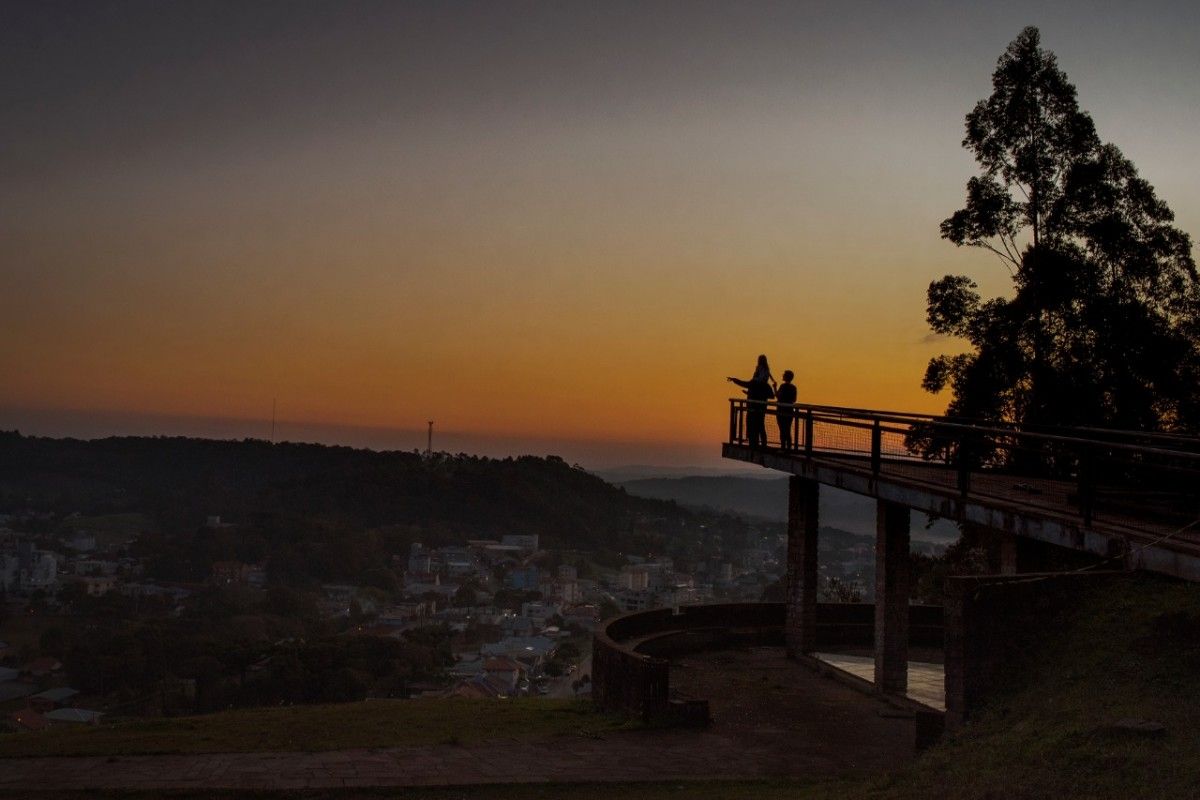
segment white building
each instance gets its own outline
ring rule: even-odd
[[[619,585],[624,589],[631,592],[637,592],[646,590],[649,587],[651,570],[645,565],[625,565],[620,572]]]

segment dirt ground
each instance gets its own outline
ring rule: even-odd
[[[672,662],[671,682],[673,691],[684,697],[709,699],[712,720],[711,733],[735,739],[747,747],[760,747],[777,753],[781,774],[795,774],[801,764],[805,775],[888,770],[914,758],[915,720],[894,708],[786,658],[781,648],[750,648],[745,650],[705,652],[683,657]],[[790,762],[792,769],[781,772]]]

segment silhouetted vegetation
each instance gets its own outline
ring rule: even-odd
[[[0,432],[0,508],[96,514],[145,511],[156,524],[138,539],[137,554],[147,558],[150,576],[166,580],[203,580],[216,560],[266,563],[271,583],[299,586],[325,581],[355,580],[388,591],[394,587],[387,570],[392,554],[403,553],[414,540],[433,546],[514,533],[538,534],[543,547],[596,552],[598,564],[610,560],[603,553],[697,554],[700,542],[717,527],[735,536],[745,532],[746,524],[733,518],[694,514],[669,502],[635,497],[556,457],[487,458],[374,451],[316,445],[175,438],[113,438],[90,441],[30,437]],[[238,523],[236,530],[200,526],[210,514]]]
[[[320,618],[313,595],[283,587],[259,591],[239,586],[204,587],[177,608],[113,594],[98,598],[69,596],[71,614],[41,633],[41,652],[62,659],[73,686],[88,694],[115,698],[120,713],[210,711],[233,707],[358,700],[367,697],[405,697],[411,681],[437,681],[451,662],[450,631],[441,625],[412,630],[404,639],[338,634],[339,622]]]
[[[994,92],[967,115],[964,146],[974,154],[982,172],[967,183],[967,205],[942,223],[942,235],[956,244],[983,248],[996,254],[1013,275],[1014,297],[983,299],[971,277],[948,275],[928,287],[928,321],[934,332],[967,340],[970,352],[931,359],[922,384],[929,392],[952,391],[947,415],[1031,425],[1088,425],[1143,430],[1196,431],[1200,426],[1200,292],[1189,236],[1172,225],[1173,213],[1116,147],[1101,141],[1090,116],[1077,107],[1076,92],[1051,52],[1041,49],[1038,29],[1026,28],[1002,55],[993,76]]]

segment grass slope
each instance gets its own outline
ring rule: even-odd
[[[279,751],[314,751],[411,745],[468,744],[499,740],[528,740],[561,735],[596,735],[630,725],[622,719],[596,712],[587,700],[526,699],[511,701],[436,700],[399,701],[373,700],[358,703],[238,710],[200,716],[126,722],[94,728],[54,728],[38,733],[0,736],[0,757],[75,755],[105,756],[147,754]]]
[[[861,797],[897,800],[938,797],[950,800],[986,798],[1196,798],[1200,790],[1200,586],[1138,576],[1084,595],[1040,651],[1032,654],[1023,674],[961,733],[928,753],[911,767],[874,786],[862,788]],[[1151,738],[1114,732],[1111,725],[1124,718],[1158,721],[1167,727],[1164,738]]]

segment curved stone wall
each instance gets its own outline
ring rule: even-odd
[[[734,647],[783,644],[786,608],[784,603],[741,603],[686,606],[630,613],[605,621],[593,637],[592,698],[604,710],[630,714],[648,721],[672,721],[702,724],[708,720],[707,700],[677,700],[670,696],[669,657],[689,652]],[[874,632],[874,606],[870,604],[819,604],[817,609],[818,643],[823,646],[871,646]],[[914,644],[942,646],[942,607],[911,606],[910,638]]]

